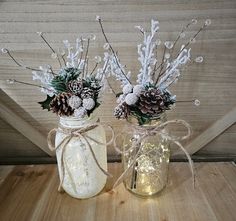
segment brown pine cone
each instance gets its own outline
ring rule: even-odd
[[[139,103],[138,101],[138,106],[139,108],[142,113],[151,116],[155,116],[159,114],[165,110],[168,109],[169,104],[168,104],[165,102],[166,98],[165,99],[165,94],[162,93],[161,90],[154,88],[149,88],[141,93],[140,96]]]
[[[62,93],[56,96],[50,103],[50,108],[52,111],[53,112],[60,116],[69,116],[73,114],[74,113],[74,109],[71,108],[68,103],[69,98],[73,95],[72,94],[64,92],[62,92]]]
[[[119,119],[123,119],[127,118],[130,113],[130,111],[128,105],[124,102],[120,104],[114,109],[114,116]]]
[[[83,89],[83,82],[80,80],[72,80],[68,82],[67,87],[68,91],[75,95],[79,95]]]
[[[82,88],[84,89],[82,90],[80,95],[82,99],[89,98],[94,98],[94,94],[95,96],[94,91],[95,90],[93,90],[88,87],[84,87],[86,88]]]

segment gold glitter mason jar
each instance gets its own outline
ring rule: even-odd
[[[94,117],[80,119],[73,117],[61,117],[60,120],[59,127],[61,131],[57,131],[55,143],[57,147],[61,142],[62,144],[56,151],[56,156],[57,158],[59,175],[61,183],[61,187],[71,196],[80,199],[89,198],[99,193],[104,187],[106,183],[107,177],[99,168],[98,163],[106,172],[107,168],[107,158],[106,141],[105,130],[102,125],[90,128],[88,130],[84,129],[90,125],[96,124],[98,118]],[[71,137],[70,136],[73,131],[80,135]],[[69,136],[69,139],[65,138]]]
[[[153,132],[152,130],[159,125],[166,121],[166,115],[162,113],[160,119],[151,121],[151,123],[140,126],[136,123],[134,118],[129,118],[127,128],[127,133],[124,140],[122,160],[123,162],[124,172],[128,167],[129,169],[128,175],[124,177],[124,184],[126,188],[133,193],[142,196],[150,196],[155,194],[159,192],[166,186],[168,177],[168,170],[170,153],[169,146],[169,141],[160,134],[160,132]],[[167,132],[164,127],[161,132]],[[134,131],[131,134],[130,131]]]

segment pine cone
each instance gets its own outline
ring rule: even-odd
[[[163,99],[166,107],[167,105],[169,108],[170,105],[175,103],[176,101],[174,97],[174,96],[171,95],[170,92],[166,91],[164,91],[163,95]]]
[[[101,88],[101,81],[100,83],[97,79],[93,78],[90,80],[90,85],[93,89],[98,90]]]
[[[140,94],[140,98],[138,104],[140,111],[144,114],[151,116],[155,116],[159,114],[168,109],[169,109],[169,105],[173,103],[171,99],[171,97],[170,93],[166,92],[162,92],[161,90],[153,88],[149,88],[149,89],[144,91]]]
[[[55,97],[50,103],[50,109],[55,113],[60,116],[69,116],[73,114],[74,112],[74,110],[69,106],[68,101],[69,99],[72,95],[69,93],[63,92]]]
[[[114,116],[119,119],[123,119],[127,118],[130,113],[130,111],[128,105],[124,102],[120,104],[114,109]]]
[[[82,81],[76,80],[73,80],[69,81],[67,85],[68,91],[75,95],[79,95],[83,89],[83,85]]]
[[[84,87],[86,88],[82,88],[84,89],[82,90],[80,95],[82,99],[90,98],[94,98],[94,94],[95,96],[94,91],[95,90],[93,90],[88,87]]]

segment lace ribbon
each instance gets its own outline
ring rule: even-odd
[[[61,125],[57,128],[52,129],[48,134],[47,140],[50,151],[54,151],[61,147],[62,149],[61,156],[60,160],[62,169],[62,173],[59,186],[58,189],[59,192],[63,191],[62,185],[64,180],[65,172],[65,167],[67,167],[68,175],[70,178],[74,191],[77,192],[75,183],[73,179],[73,177],[68,169],[66,161],[64,156],[67,144],[70,142],[73,137],[78,137],[82,140],[84,140],[89,148],[89,149],[96,164],[101,171],[107,176],[112,177],[112,175],[108,172],[102,168],[97,159],[89,141],[90,140],[91,140],[98,144],[103,145],[109,145],[113,143],[114,141],[114,132],[113,128],[109,125],[102,124],[102,123],[97,122],[85,126],[81,128],[74,128],[72,129],[66,128]],[[105,126],[110,130],[112,134],[112,138],[109,142],[105,144],[100,142],[89,136],[88,136],[87,132],[94,129],[95,128],[99,126]],[[62,133],[66,135],[62,141],[56,146],[55,145],[52,141],[55,136],[55,134],[58,132]]]
[[[186,156],[188,160],[190,169],[192,174],[193,181],[193,185],[195,188],[195,176],[193,162],[189,154],[179,141],[184,140],[191,136],[191,127],[186,121],[179,119],[175,119],[177,120],[170,120],[160,124],[152,125],[148,128],[137,126],[130,124],[129,130],[124,132],[127,134],[131,134],[131,135],[135,133],[139,135],[138,139],[133,139],[131,147],[124,151],[119,148],[118,147],[116,141],[119,136],[122,136],[122,132],[115,137],[114,142],[114,146],[117,152],[121,154],[125,154],[131,151],[135,150],[136,153],[134,157],[132,162],[130,164],[120,176],[116,181],[112,188],[114,188],[120,184],[125,178],[130,170],[135,164],[140,157],[148,153],[149,151],[144,152],[140,155],[142,149],[142,145],[141,144],[144,139],[149,136],[153,136],[157,135],[157,134],[166,139],[172,142],[178,146],[184,153]],[[184,126],[187,130],[187,131],[186,135],[182,136],[175,136],[163,130],[166,126],[170,125],[171,124],[180,124]]]

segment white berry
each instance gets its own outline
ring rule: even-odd
[[[127,94],[127,96],[125,98],[125,102],[129,105],[133,105],[138,101],[138,97],[133,93],[129,93],[131,94]]]
[[[87,114],[87,112],[85,108],[83,107],[79,107],[81,108],[75,109],[74,114],[74,116],[78,118],[82,118],[86,116]]]
[[[126,84],[123,88],[123,93],[126,94],[131,93],[133,89],[133,86],[130,84]]]
[[[95,106],[95,101],[91,98],[87,98],[83,99],[83,107],[87,110],[92,110]]]
[[[141,85],[135,85],[133,89],[133,93],[138,96],[139,96],[144,89],[145,88]]]
[[[80,99],[78,96],[72,95],[74,96],[70,97],[68,102],[69,106],[70,106],[74,109],[76,109],[80,107],[82,103],[81,97]]]

